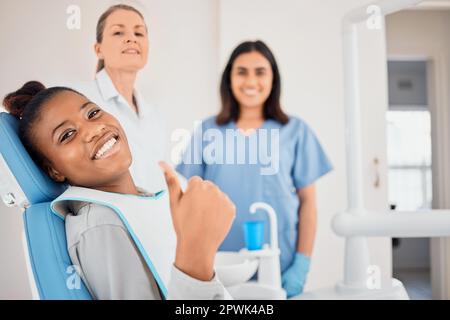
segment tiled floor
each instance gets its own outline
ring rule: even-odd
[[[430,277],[430,269],[394,269],[394,277],[401,281],[405,287],[411,300],[431,300],[432,298],[431,282]]]

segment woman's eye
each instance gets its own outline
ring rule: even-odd
[[[91,119],[99,114],[101,111],[100,109],[96,109],[92,111],[88,114],[88,119]]]
[[[120,31],[116,32],[112,35],[121,35],[122,33],[123,32],[118,32]]]
[[[64,142],[64,141],[72,136],[73,136],[73,135],[75,132],[75,130],[71,130],[66,132],[61,136],[60,142]]]
[[[139,37],[143,37],[144,35],[141,33],[135,33],[135,35]]]

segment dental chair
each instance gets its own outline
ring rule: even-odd
[[[0,113],[0,195],[7,206],[20,208],[23,213],[23,239],[29,279],[34,299],[53,300],[59,299],[68,300],[88,300],[92,299],[91,295],[73,267],[67,251],[64,220],[53,214],[50,208],[50,202],[61,194],[67,186],[53,181],[34,163],[22,144],[18,136],[18,120],[14,117],[7,113]]]

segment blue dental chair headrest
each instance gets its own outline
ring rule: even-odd
[[[13,116],[7,113],[0,113],[0,154],[4,161],[0,161],[0,188],[1,192],[20,194],[21,199],[25,196],[26,205],[22,202],[18,205],[25,209],[23,217],[30,266],[33,272],[33,276],[40,299],[62,299],[66,300],[93,299],[81,279],[76,278],[75,270],[68,255],[64,221],[50,210],[50,202],[56,198],[68,187],[64,184],[57,183],[48,177],[33,161],[24,147],[18,136],[19,121]]]
[[[60,195],[67,187],[65,184],[57,183],[48,177],[33,161],[19,139],[18,134],[19,121],[12,115],[4,112],[0,114],[0,152],[9,168],[17,181],[29,202],[29,204],[33,204],[51,201]]]

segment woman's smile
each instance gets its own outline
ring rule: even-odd
[[[122,54],[131,54],[140,55],[140,51],[136,48],[128,48],[124,50],[123,49]]]
[[[95,187],[108,185],[126,175],[131,164],[132,159],[126,136],[117,119],[78,93],[67,91],[62,91],[47,102],[44,110],[45,114],[36,126],[35,133],[38,140],[43,142],[39,144],[50,164],[48,170],[50,175],[57,181],[67,180],[69,184],[82,186]],[[52,139],[53,143],[49,144],[44,142]]]
[[[94,156],[90,159],[97,160],[101,160],[109,157],[119,152],[120,150],[121,141],[118,134],[112,133],[112,132],[104,135],[96,145],[93,152]]]
[[[259,90],[255,88],[245,88],[241,90],[243,93],[245,95],[249,97],[253,97],[257,96],[260,92],[262,90]]]
[[[111,138],[108,142],[103,145],[101,149],[97,152],[94,158],[96,160],[100,159],[106,155],[109,155],[112,148],[116,143],[118,141],[114,138]]]

